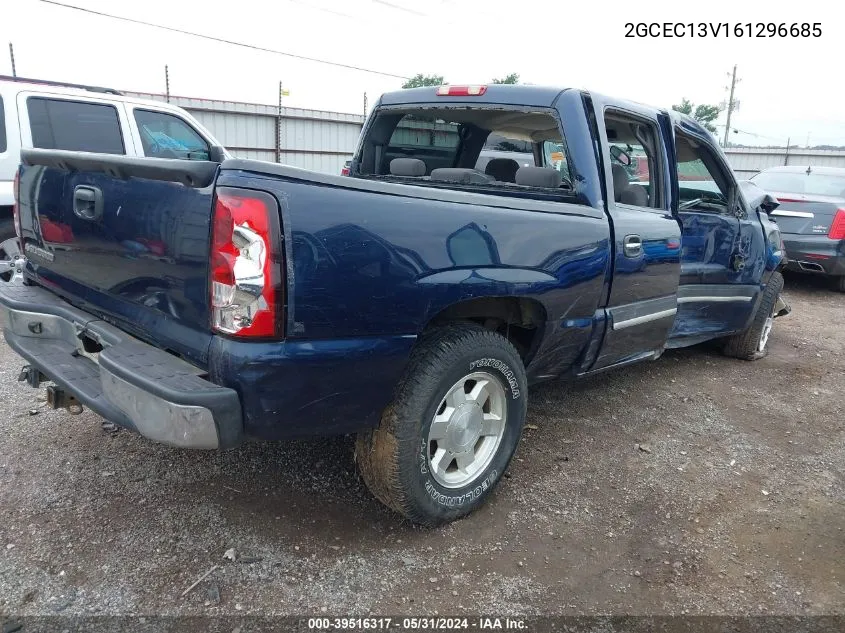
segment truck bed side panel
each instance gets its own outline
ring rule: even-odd
[[[609,261],[609,228],[605,218],[580,215],[593,209],[559,203],[557,214],[390,195],[356,188],[355,179],[346,179],[347,186],[316,185],[306,181],[224,168],[217,184],[268,190],[279,200],[286,239],[288,334],[284,345],[261,344],[260,361],[255,360],[256,345],[214,341],[211,357],[226,357],[225,364],[211,371],[236,390],[261,389],[260,407],[244,411],[245,425],[261,437],[315,433],[308,420],[334,417],[326,432],[347,432],[375,424],[392,396],[392,387],[403,368],[416,337],[437,314],[456,303],[482,297],[527,297],[540,303],[546,315],[541,344],[528,368],[531,376],[559,373],[577,361],[591,336]],[[272,420],[262,415],[261,409],[278,412]],[[354,371],[337,371],[340,362]],[[418,187],[393,187],[400,192]]]

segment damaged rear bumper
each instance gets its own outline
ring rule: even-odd
[[[100,319],[73,307],[45,289],[14,281],[0,285],[0,320],[7,343],[30,364],[27,374],[30,385],[48,379],[103,417],[158,442],[178,447],[204,449],[230,448],[240,443],[243,437],[241,406],[237,392],[204,380],[202,370],[166,352],[140,341]]]

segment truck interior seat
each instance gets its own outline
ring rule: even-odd
[[[515,183],[516,174],[519,169],[519,165],[516,160],[505,158],[491,158],[485,168],[485,174],[492,176],[496,181],[512,183]]]
[[[636,206],[649,207],[648,193],[643,187],[630,184],[628,173],[622,165],[614,163],[612,169],[614,196],[616,202]]]
[[[520,167],[515,176],[515,183],[519,185],[534,187],[551,188],[557,189],[561,185],[562,181],[561,173],[556,169],[543,167],[529,167]]]
[[[430,180],[435,181],[451,182],[465,184],[488,184],[493,182],[493,178],[476,170],[467,168],[438,168],[431,171]]]
[[[425,162],[419,159],[411,158],[397,158],[392,160],[389,164],[390,174],[395,176],[412,177],[421,177],[425,175],[426,171],[426,166]]]

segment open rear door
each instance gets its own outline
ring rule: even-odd
[[[592,104],[598,134],[607,193],[606,206],[611,223],[613,251],[613,274],[606,306],[607,322],[603,346],[592,370],[660,355],[672,328],[677,308],[677,295],[680,272],[681,228],[670,207],[670,164],[665,137],[671,131],[668,120],[661,120],[636,105],[593,97]]]

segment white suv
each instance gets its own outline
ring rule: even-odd
[[[0,76],[0,260],[9,260],[16,249],[12,212],[14,202],[13,183],[18,168],[21,148],[40,148],[191,160],[219,160],[229,156],[207,129],[182,109],[165,103],[124,96],[115,90],[45,81]]]

